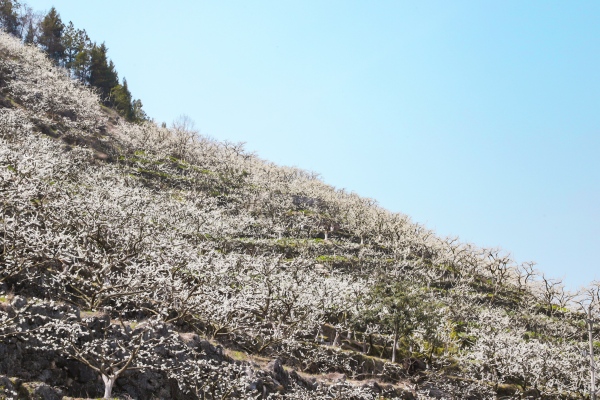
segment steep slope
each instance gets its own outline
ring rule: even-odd
[[[306,399],[445,398],[587,398],[589,369],[580,350],[585,348],[584,316],[569,309],[569,294],[557,283],[535,275],[531,265],[517,265],[503,253],[440,237],[402,215],[388,212],[368,199],[327,186],[312,174],[296,169],[276,166],[245,152],[240,145],[207,140],[180,124],[169,130],[150,123],[128,124],[99,105],[97,96],[55,67],[38,50],[0,34],[0,188],[2,231],[0,261],[0,371],[6,396],[32,396],[28,392],[47,393],[47,397],[112,395],[139,398],[277,398]]]

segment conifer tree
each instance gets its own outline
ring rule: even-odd
[[[132,121],[135,122],[140,122],[148,120],[148,116],[147,115],[143,109],[143,105],[140,99],[137,99],[132,102]]]
[[[19,7],[19,3],[17,1],[7,0],[0,0],[0,25],[6,32],[11,34],[15,36],[19,36],[19,28],[20,26],[17,14],[15,9]]]
[[[62,42],[65,50],[64,55],[64,66],[69,70],[73,69],[77,59],[78,54],[84,51],[89,43],[89,39],[85,30],[75,28],[72,22],[69,22],[63,33]]]
[[[116,86],[111,90],[110,101],[111,99],[111,104],[119,113],[122,116],[129,122],[141,122],[147,120],[147,114],[142,110],[143,105],[140,99],[133,100],[131,93],[128,88],[127,82],[125,78],[123,78],[123,83]]]
[[[71,67],[74,77],[85,83],[90,83],[91,57],[91,46],[88,41],[83,48],[75,57],[75,59]]]
[[[34,44],[36,40],[36,31],[34,27],[32,22],[30,22],[25,36],[24,39],[24,43],[27,44]]]
[[[53,6],[48,13],[40,23],[40,35],[38,39],[38,42],[52,60],[57,64],[64,58],[65,48],[62,41],[62,37],[64,29],[64,25],[61,20],[60,16]]]
[[[125,118],[129,121],[133,120],[132,97],[130,92],[128,89],[127,82],[125,78],[123,78],[123,84],[115,86],[111,91],[111,100],[114,107],[119,113],[119,114]]]
[[[108,49],[103,42],[100,46],[94,44],[90,52],[90,64],[88,81],[90,85],[99,89],[99,93],[106,106],[111,104],[110,94],[111,96],[111,90],[119,84],[117,72],[112,61],[108,61],[106,54]]]

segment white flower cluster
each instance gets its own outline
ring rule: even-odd
[[[0,33],[0,97],[8,107],[0,108],[0,289],[73,303],[85,313],[102,313],[107,319],[103,325],[92,325],[93,320],[65,314],[39,322],[29,308],[0,307],[0,339],[28,334],[30,345],[62,353],[89,366],[102,376],[109,396],[117,377],[128,370],[150,368],[161,370],[197,396],[207,398],[254,396],[249,389],[252,374],[243,365],[211,359],[183,347],[174,329],[193,331],[252,354],[281,357],[298,369],[323,373],[340,371],[359,380],[368,374],[391,380],[410,375],[414,359],[422,361],[439,388],[419,388],[425,399],[437,390],[446,393],[486,393],[489,386],[512,385],[515,393],[557,396],[564,392],[588,396],[590,367],[580,352],[586,340],[586,317],[577,307],[598,316],[598,298],[576,298],[559,283],[536,273],[531,263],[519,265],[497,249],[481,249],[453,238],[440,238],[404,215],[388,212],[373,201],[323,184],[315,175],[293,168],[278,167],[245,152],[240,144],[222,143],[198,136],[184,122],[167,129],[148,122],[141,124],[109,123],[98,103],[97,96],[51,65],[40,52]],[[285,393],[286,398],[375,398],[365,387],[342,384],[311,389],[291,385]],[[442,380],[441,368],[457,363],[458,381]]]
[[[97,95],[77,81],[68,78],[65,71],[53,65],[42,52],[32,46],[23,46],[18,38],[0,32],[0,62],[1,80],[7,85],[2,89],[8,94],[10,99],[24,107],[38,118],[52,122],[58,122],[71,129],[94,132],[103,124],[105,119],[102,114]]]

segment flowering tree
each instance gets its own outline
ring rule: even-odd
[[[597,282],[589,287],[581,291],[576,299],[576,303],[583,314],[583,316],[587,330],[588,342],[588,350],[582,352],[585,357],[586,354],[589,358],[590,380],[589,390],[591,398],[595,400],[597,393],[596,387],[597,387],[596,369],[595,367],[597,358],[594,351],[594,323],[598,323],[600,312],[600,286]]]
[[[560,396],[561,392],[586,396],[595,390],[594,363],[584,362],[580,351],[597,335],[596,288],[575,299],[559,281],[537,276],[532,264],[518,264],[497,249],[482,249],[454,238],[441,238],[404,215],[388,212],[371,200],[327,186],[313,173],[264,162],[238,144],[222,143],[198,135],[189,121],[181,120],[168,129],[148,121],[138,124],[109,120],[100,107],[98,97],[53,65],[38,51],[0,33],[0,291],[55,300],[76,308],[84,317],[70,315],[46,319],[32,307],[23,309],[0,303],[0,337],[18,334],[29,339],[23,346],[36,346],[80,361],[103,377],[107,397],[112,393],[117,378],[132,370],[153,369],[177,381],[190,396],[209,398],[279,396],[256,383],[268,377],[245,360],[235,363],[223,353],[209,355],[180,339],[193,332],[244,354],[283,358],[302,370],[318,373],[340,372],[358,379],[373,375],[395,380],[408,369],[397,363],[404,353],[427,363],[433,382],[416,383],[415,392],[429,393],[426,385],[438,384],[449,396],[476,392],[488,396],[503,383],[511,383],[521,395]],[[280,389],[292,398],[374,398],[374,392],[345,383],[301,386],[299,378]],[[456,373],[477,383],[452,382],[437,375],[440,367],[452,365],[457,359]],[[376,359],[386,357],[391,344],[391,363]]]
[[[58,320],[52,321],[45,325],[34,338],[40,349],[57,351],[86,365],[99,374],[103,380],[105,388],[104,399],[110,399],[115,381],[126,371],[160,368],[162,360],[156,351],[161,347],[166,347],[174,340],[173,333],[168,331],[166,327],[158,325],[153,321],[148,321],[132,329],[121,320],[119,324],[113,323],[109,319],[101,320],[95,318],[85,318],[81,321],[73,320]]]

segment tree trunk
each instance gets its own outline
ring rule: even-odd
[[[110,399],[112,394],[112,390],[117,377],[113,376],[109,377],[105,375],[102,375],[102,377],[105,387],[104,399]]]
[[[323,343],[322,342],[321,327],[320,329],[320,326],[315,337],[315,342],[319,343]]]
[[[398,340],[398,328],[395,329],[393,344],[392,355],[392,360],[391,358],[392,363],[395,363],[396,361],[396,356]]]
[[[336,330],[335,337],[333,342],[333,346],[339,347],[340,345],[340,335],[338,330]]]
[[[593,346],[593,322],[591,312],[591,305],[589,310],[588,308],[588,319],[587,323],[588,327],[589,349],[591,382],[590,383],[590,388],[591,400],[596,400],[595,375],[594,349]]]
[[[367,339],[365,335],[363,333],[363,339],[362,346],[363,352],[364,354],[368,354],[367,341]]]

